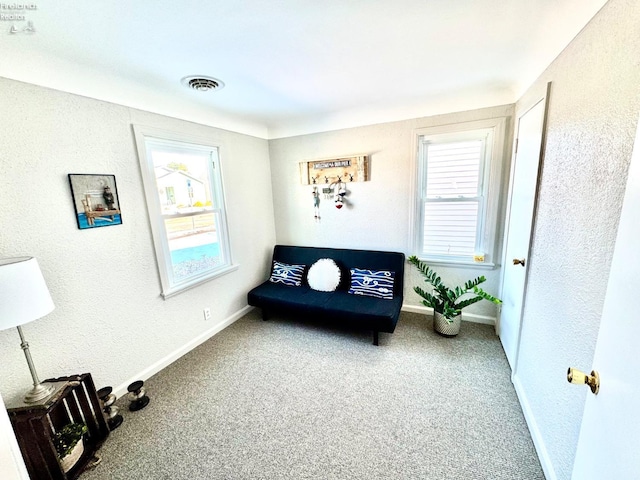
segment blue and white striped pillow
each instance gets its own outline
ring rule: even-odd
[[[351,274],[351,284],[348,293],[358,295],[368,296],[385,299],[393,299],[393,290],[395,273],[390,271],[378,271],[354,268],[350,270]]]
[[[304,273],[305,265],[291,265],[275,261],[274,260],[272,273],[269,281],[273,283],[280,283],[289,286],[301,286],[303,273]]]

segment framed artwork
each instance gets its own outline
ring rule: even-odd
[[[84,229],[123,224],[121,214],[115,176],[111,175],[77,174],[68,174],[69,181],[76,214],[78,229]]]

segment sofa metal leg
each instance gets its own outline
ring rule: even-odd
[[[378,346],[379,344],[379,332],[377,331],[373,331],[373,345]]]

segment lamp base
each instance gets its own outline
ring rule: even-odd
[[[40,383],[27,392],[22,401],[26,404],[44,404],[51,397],[61,388],[67,383],[65,382],[58,382],[54,383]]]

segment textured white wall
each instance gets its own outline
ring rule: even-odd
[[[23,327],[41,378],[91,371],[97,386],[120,385],[224,321],[246,306],[246,292],[265,278],[267,259],[275,240],[268,147],[268,141],[79,96],[0,78],[0,100],[4,112],[0,117],[0,256],[5,257],[29,255],[37,257],[57,308],[51,314]],[[131,123],[142,124],[203,137],[220,143],[233,259],[240,269],[164,301],[160,296],[160,283]],[[68,173],[115,174],[124,224],[89,230],[78,230],[67,178]],[[0,390],[7,403],[32,383],[15,329],[0,332]],[[202,308],[211,307],[212,321],[204,321]]]
[[[525,105],[548,81],[552,81],[546,151],[543,168],[537,218],[529,262],[530,272],[516,380],[545,448],[551,470],[548,478],[570,479],[587,389],[568,385],[565,372],[570,365],[588,371],[598,366],[592,364],[618,222],[640,105],[640,31],[638,27],[640,5],[638,1],[612,0],[603,9],[532,86],[518,104]]]
[[[270,141],[274,206],[278,243],[299,245],[400,251],[411,255],[410,219],[413,202],[413,190],[415,158],[413,138],[415,129],[497,117],[509,117],[507,132],[509,138],[512,127],[513,104],[470,111],[280,139]],[[339,210],[333,205],[333,200],[321,200],[321,222],[315,222],[312,198],[312,187],[300,184],[299,162],[323,158],[345,157],[352,154],[365,154],[370,156],[370,181],[349,183],[348,205]],[[470,267],[456,268],[436,267],[437,272],[447,281],[460,282],[481,275],[487,276],[486,291],[498,294],[500,268],[489,270]],[[421,305],[421,299],[411,290],[414,285],[424,285],[423,279],[416,269],[407,265],[405,276],[405,303],[409,305]],[[495,306],[488,302],[481,302],[468,308],[464,312],[495,317]],[[505,172],[508,177],[510,144],[506,146]]]

